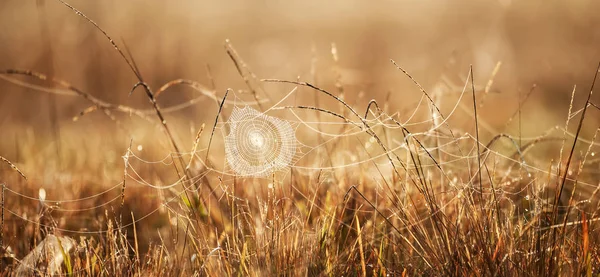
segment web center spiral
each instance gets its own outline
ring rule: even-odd
[[[296,152],[296,140],[294,132],[289,122],[270,116],[265,115],[249,107],[246,107],[241,109],[235,108],[229,120],[230,128],[230,132],[225,139],[225,147],[227,160],[231,168],[239,175],[265,176],[273,172],[281,169],[289,165]]]

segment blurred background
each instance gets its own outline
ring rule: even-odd
[[[467,78],[469,65],[473,65],[476,88],[485,87],[496,66],[501,63],[480,115],[492,126],[503,126],[518,107],[519,97],[524,98],[535,83],[537,88],[523,105],[523,133],[532,136],[565,121],[571,92],[577,84],[575,108],[582,107],[600,56],[600,2],[596,1],[397,1],[327,1],[120,1],[116,0],[98,1],[69,0],[69,4],[80,10],[107,32],[122,49],[126,44],[146,82],[155,90],[170,80],[181,78],[194,80],[214,89],[220,98],[228,87],[238,91],[247,88],[224,48],[225,39],[229,39],[239,54],[258,77],[308,81],[335,92],[337,79],[343,86],[346,99],[361,111],[369,100],[388,101],[391,112],[413,109],[421,94],[417,87],[391,63],[391,58],[409,72],[426,90],[445,95],[440,105],[445,113],[452,108]],[[151,108],[142,90],[127,96],[137,79],[103,34],[59,1],[39,0],[35,1],[5,0],[0,2],[0,69],[29,69],[69,82],[74,86],[107,102],[146,109]],[[101,130],[106,133],[117,128],[101,112],[92,113],[73,123],[72,118],[91,104],[80,97],[55,95],[36,91],[0,79],[0,153],[10,159],[19,161],[18,140],[27,132],[34,137],[61,142],[70,130]],[[208,99],[190,108],[168,115],[168,121],[179,129],[196,131],[203,122],[210,126],[218,107]],[[167,106],[184,102],[195,95],[190,89],[179,87],[161,97],[160,105]],[[267,84],[266,88],[274,98],[282,97],[292,86]],[[183,141],[190,145],[195,134],[185,130]],[[597,127],[598,112],[594,110],[588,119]],[[40,85],[48,85],[29,78],[11,77]],[[128,139],[119,139],[117,143],[126,147]],[[309,94],[305,88],[295,99]],[[440,83],[452,89],[439,91]],[[592,97],[598,104],[600,94]],[[462,98],[467,105],[471,97]]]

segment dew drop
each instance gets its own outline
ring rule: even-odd
[[[46,193],[45,189],[41,188],[40,188],[38,192],[39,198],[39,200],[43,202],[44,201],[46,197]]]

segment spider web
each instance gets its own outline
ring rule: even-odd
[[[299,111],[299,106],[285,106],[281,104],[297,92],[294,88],[278,102],[262,112],[255,109],[256,103],[241,100],[234,94],[234,107],[227,121],[218,123],[216,127],[223,133],[223,148],[226,160],[220,169],[197,159],[208,171],[193,177],[189,185],[183,185],[182,179],[166,184],[157,184],[144,178],[133,166],[129,167],[126,177],[137,185],[162,191],[169,190],[174,196],[165,198],[161,207],[170,208],[168,204],[180,198],[184,193],[193,191],[202,178],[210,174],[220,175],[226,181],[235,176],[252,177],[264,177],[291,167],[300,174],[325,173],[343,169],[351,173],[356,168],[370,164],[373,175],[389,175],[391,166],[385,156],[395,154],[401,157],[410,152],[406,141],[392,134],[399,133],[403,128],[414,128],[426,126],[425,131],[411,133],[411,137],[419,138],[426,147],[415,151],[425,162],[419,166],[426,170],[436,170],[436,164],[426,162],[428,152],[444,155],[438,162],[449,175],[464,169],[465,162],[474,161],[477,156],[474,146],[477,140],[470,134],[452,136],[443,130],[445,122],[461,110],[467,110],[459,103],[463,97],[464,89],[444,119],[429,118],[422,120],[416,120],[418,112],[428,102],[422,95],[417,102],[406,104],[407,109],[391,114],[369,110],[362,119],[379,134],[387,134],[386,151],[378,150],[375,141],[358,118],[343,120],[330,120],[326,114],[319,117],[308,114],[319,107],[305,107]],[[481,145],[481,151],[494,155],[495,163],[502,162],[512,164],[505,173],[496,189],[500,196],[508,199],[515,195],[526,194],[528,200],[535,200],[534,181],[548,173],[545,165],[525,164],[517,157],[496,150],[486,145]],[[45,203],[59,203],[63,205],[97,199],[106,194],[115,195],[106,201],[81,208],[53,207],[54,210],[75,213],[99,209],[119,202],[121,184],[116,184],[104,191],[77,199],[46,199]],[[168,167],[173,166],[173,157],[189,158],[205,155],[209,148],[204,147],[193,152],[169,153],[161,160],[147,160],[129,150],[127,156],[144,164],[161,164]],[[451,177],[446,188],[439,188],[442,194],[458,195],[446,203],[460,196],[468,183],[473,182],[474,175],[469,179],[462,180],[458,177]],[[522,137],[523,144],[542,140],[554,133],[562,132],[569,138],[574,138],[574,134],[565,129],[553,128],[538,137]],[[533,180],[515,190],[513,185],[523,178],[515,175],[520,167],[526,168]],[[597,184],[579,180],[578,186],[587,192],[587,196],[592,197],[598,195]],[[15,197],[38,201],[38,196],[25,194],[7,185],[5,191]],[[305,144],[295,135],[300,128],[312,137],[313,145]],[[312,159],[327,153],[328,145],[333,150],[328,159],[336,159],[336,163],[323,162],[323,159]],[[286,111],[293,119],[285,119],[269,115],[276,111]],[[579,136],[578,141],[591,147],[600,144]],[[59,230],[82,234],[104,232],[72,230],[56,228]],[[25,221],[33,222],[14,211],[6,210],[10,214]],[[457,144],[470,145],[461,153],[456,152]],[[594,151],[588,163],[599,163]],[[400,113],[408,115],[398,124],[396,119]],[[373,178],[380,188],[386,181]],[[137,223],[158,210],[136,219]],[[334,147],[342,143],[348,143],[351,147]],[[489,133],[502,133],[497,130],[489,129]],[[483,194],[492,194],[491,189],[486,189]],[[569,116],[574,117],[580,110],[572,112]],[[415,170],[411,165],[407,165],[407,170]],[[553,172],[550,177],[558,177]]]
[[[248,106],[241,109],[235,107],[228,121],[230,131],[224,141],[226,158],[231,169],[237,174],[241,176],[267,176],[276,171],[280,170],[289,166],[296,153],[296,139],[294,130],[289,122],[270,116],[263,114]]]
[[[467,109],[459,103],[463,97],[464,89],[443,119],[433,111],[430,118],[418,119],[419,110],[423,110],[423,105],[431,108],[423,96],[415,103],[406,103],[407,110],[389,114],[369,108],[364,115],[356,116],[343,111],[326,110],[319,106],[284,106],[283,102],[298,91],[293,89],[279,101],[263,111],[259,111],[253,103],[241,100],[234,94],[233,109],[225,120],[216,125],[222,136],[215,148],[224,152],[222,167],[212,165],[201,159],[195,160],[208,170],[196,175],[187,183],[179,179],[167,184],[159,184],[138,173],[135,166],[129,166],[126,175],[129,185],[147,187],[159,192],[168,191],[172,195],[162,198],[161,205],[147,214],[136,217],[135,222],[119,227],[124,228],[145,220],[153,214],[165,209],[177,215],[183,212],[173,207],[186,192],[194,192],[201,179],[209,175],[219,175],[223,181],[217,189],[226,192],[228,183],[236,176],[263,178],[290,168],[294,169],[296,174],[310,175],[322,172],[331,179],[335,179],[335,171],[341,171],[350,175],[354,172],[366,171],[376,187],[378,197],[385,198],[389,176],[393,176],[392,167],[400,167],[400,161],[409,161],[408,155],[413,153],[421,159],[420,169],[430,176],[443,179],[441,186],[435,188],[435,193],[444,197],[442,209],[453,204],[467,193],[482,193],[488,196],[495,192],[501,200],[509,201],[518,207],[523,201],[528,202],[525,207],[533,207],[533,202],[542,200],[539,185],[546,185],[543,180],[558,177],[554,168],[549,172],[546,165],[523,162],[519,157],[483,144],[467,132],[448,133],[447,121],[463,110],[467,114]],[[46,199],[44,203],[57,203],[53,210],[75,214],[119,205],[121,183],[100,192],[77,199]],[[469,163],[473,163],[479,155],[474,146],[481,143],[481,152],[490,157],[482,163],[504,164],[505,170],[498,170],[499,180],[494,192],[488,185],[481,192],[477,186],[468,185],[474,183],[476,174],[460,177]],[[194,151],[175,153],[169,153],[162,159],[150,161],[128,149],[126,165],[134,160],[142,164],[156,164],[172,167],[174,158],[182,157],[186,160],[207,156],[219,156],[218,152],[208,153],[208,147],[202,147]],[[8,208],[7,213],[20,220],[61,231],[77,234],[100,234],[108,230],[77,230],[44,225]],[[578,181],[578,190],[583,190],[581,204],[598,195],[598,183]],[[565,129],[552,129],[539,137],[521,137],[523,144],[539,142],[556,132],[564,132],[565,137],[574,138],[574,134]],[[26,195],[18,189],[5,186],[6,196],[34,200],[40,199],[35,195]],[[579,137],[578,141],[591,148],[599,146],[597,142]],[[380,147],[369,130],[383,138],[384,150]],[[503,132],[483,125],[483,129],[495,135]],[[422,148],[408,142],[409,138],[417,138],[422,144]],[[69,203],[87,202],[92,204],[69,208]],[[403,136],[404,128],[423,130]],[[416,165],[406,164],[405,172],[418,170]],[[594,151],[587,163],[599,163]],[[437,165],[428,159],[431,152],[437,159]],[[569,204],[563,203],[559,208],[566,210]],[[98,203],[93,200],[101,198],[108,199]],[[387,156],[396,157],[391,164]],[[288,116],[275,116],[276,111]],[[444,173],[435,173],[442,166]],[[575,111],[568,116],[574,116],[581,111]],[[434,215],[429,213],[422,221]],[[399,114],[405,115],[401,121]]]

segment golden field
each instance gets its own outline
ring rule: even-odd
[[[181,2],[153,1],[8,1],[0,2],[0,182],[3,186],[1,276],[54,275],[95,276],[444,276],[597,275],[600,271],[597,191],[600,180],[597,137],[600,96],[591,92],[600,59],[597,2],[490,1],[484,2],[385,1],[374,3],[354,1],[271,1]],[[271,120],[263,130],[235,116],[237,110],[250,107],[260,113],[256,120]],[[53,253],[34,258],[38,246],[58,237],[65,239]],[[246,174],[235,166],[248,163],[250,168],[267,167],[266,174]],[[248,126],[248,131],[235,132],[237,126]],[[289,149],[289,161],[279,152]]]

